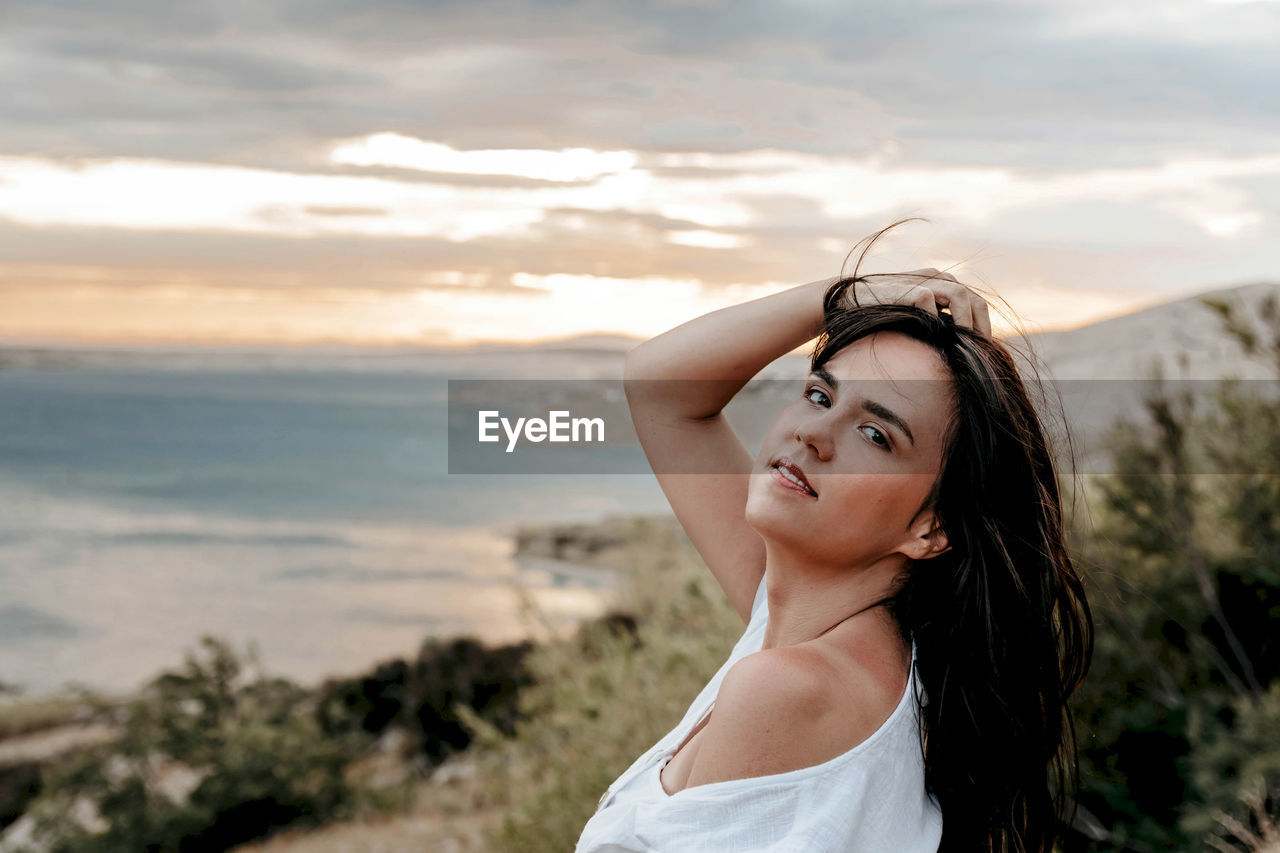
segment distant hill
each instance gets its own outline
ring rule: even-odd
[[[1168,378],[1213,379],[1233,375],[1246,379],[1274,378],[1272,367],[1247,357],[1238,344],[1223,332],[1220,318],[1200,301],[1207,296],[1241,304],[1247,314],[1255,314],[1258,305],[1268,294],[1280,299],[1280,283],[1260,283],[1209,291],[1073,329],[1028,335],[1028,341],[1055,379],[1144,379],[1150,376],[1153,365],[1159,364]]]
[[[1280,299],[1280,283],[1259,283],[1201,293],[1074,329],[1031,335],[1027,339],[1040,361],[1040,375],[1051,395],[1058,396],[1070,427],[1076,454],[1076,470],[1085,473],[1104,473],[1110,469],[1109,429],[1118,418],[1145,424],[1144,400],[1157,388],[1152,378],[1158,369],[1171,393],[1186,391],[1199,398],[1209,398],[1219,387],[1217,380],[1232,376],[1247,380],[1271,380],[1251,383],[1250,391],[1273,395],[1277,388],[1274,364],[1247,356],[1239,344],[1224,331],[1220,316],[1201,302],[1206,296],[1241,306],[1241,317],[1256,318],[1259,303],[1269,295]],[[1057,420],[1051,407],[1046,421],[1052,431]]]

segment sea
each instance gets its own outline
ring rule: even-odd
[[[496,644],[528,636],[539,623],[565,625],[600,611],[613,579],[546,560],[515,558],[512,534],[521,525],[590,521],[612,515],[667,513],[667,505],[652,473],[503,475],[449,473],[446,436],[448,380],[468,378],[586,379],[621,375],[619,351],[508,349],[468,351],[290,352],[187,350],[0,349],[0,683],[7,692],[38,694],[76,687],[121,694],[137,689],[160,672],[176,668],[207,634],[254,652],[265,671],[304,683],[352,673],[388,657],[413,655],[426,638],[468,634]]]

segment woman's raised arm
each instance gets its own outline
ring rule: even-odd
[[[648,460],[679,522],[745,622],[749,619],[751,605],[765,567],[764,544],[744,519],[749,479],[754,460],[721,412],[750,379],[774,360],[816,337],[822,330],[824,293],[836,279],[826,279],[718,310],[685,323],[634,348],[625,359],[624,385],[635,428]]]

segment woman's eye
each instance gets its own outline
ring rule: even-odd
[[[859,428],[872,440],[872,442],[885,449],[890,449],[890,444],[886,437],[881,431],[870,425]]]
[[[826,394],[820,389],[816,387],[811,387],[805,391],[805,398],[809,401],[821,405],[826,405],[828,401]],[[818,399],[814,399],[816,394]]]

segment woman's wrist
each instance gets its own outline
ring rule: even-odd
[[[680,388],[678,404],[671,399],[674,386],[661,388],[664,406],[677,405],[683,417],[699,418],[717,414],[747,382],[769,364],[819,336],[824,325],[824,297],[836,278],[828,278],[789,288],[778,293],[719,309],[680,325],[636,347],[628,356],[624,378],[633,383],[649,380],[701,380]],[[644,392],[637,386],[633,399]]]

